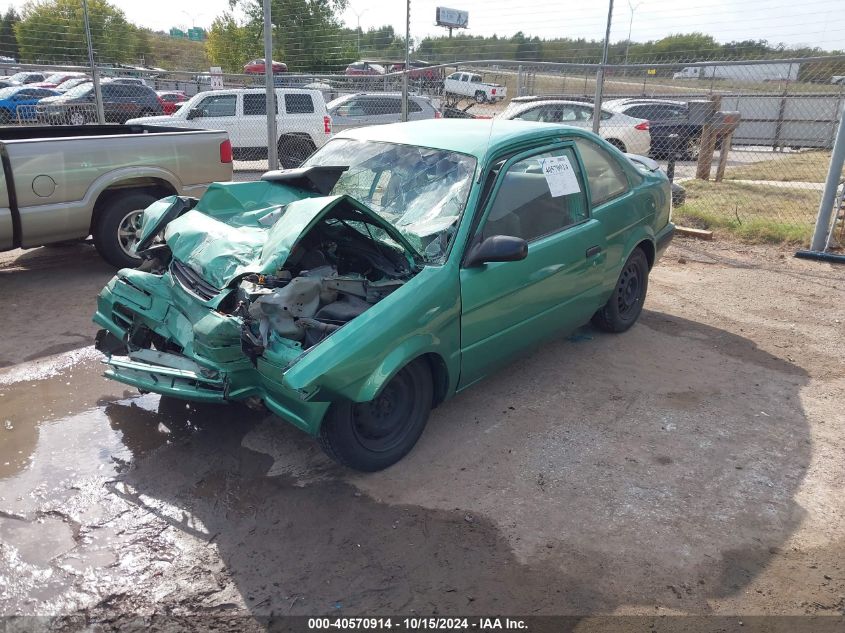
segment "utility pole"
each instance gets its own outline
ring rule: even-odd
[[[410,64],[410,16],[411,0],[406,0],[406,30],[405,53],[405,61],[402,79],[402,103],[401,120],[405,123],[408,119],[408,75]]]
[[[352,8],[353,13],[356,15],[357,21],[357,28],[356,32],[357,38],[357,55],[360,60],[360,37],[361,33],[360,22],[360,17],[366,13],[369,9],[365,9],[359,13],[359,12]]]
[[[625,58],[624,63],[626,66],[628,63],[628,56],[631,39],[632,28],[632,24],[635,10],[640,6],[641,6],[642,2],[638,2],[636,5],[632,5],[631,0],[628,0],[628,3],[630,11],[629,27],[628,36],[626,42]],[[626,73],[627,75],[627,68]]]
[[[267,118],[267,144],[268,170],[278,169],[277,125],[276,108],[276,97],[273,74],[272,33],[271,8],[271,0],[263,0],[264,39],[265,65],[266,108]]]
[[[105,124],[105,120],[99,74],[98,68],[95,62],[90,28],[89,17],[88,4],[87,0],[82,0],[83,8],[84,25],[87,43],[89,62],[91,69],[98,123],[102,125]]]
[[[598,135],[600,124],[604,74],[604,70],[607,63],[608,57],[609,39],[611,28],[613,9],[613,0],[609,0],[609,5],[605,37],[603,45],[602,60],[596,75],[596,85],[594,101],[593,124],[592,131]]]

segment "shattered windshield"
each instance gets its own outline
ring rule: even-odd
[[[349,166],[330,193],[350,195],[366,205],[399,229],[417,250],[423,254],[427,263],[443,263],[467,202],[476,165],[476,158],[460,153],[409,145],[348,139],[335,139],[328,143],[304,163],[302,167],[322,165]]]

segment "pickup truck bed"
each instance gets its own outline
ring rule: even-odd
[[[200,196],[211,182],[232,180],[231,148],[226,132],[139,125],[87,125],[80,126],[0,127],[0,158],[3,174],[0,184],[0,251],[18,248],[28,248],[93,235],[99,253],[113,265],[123,267],[138,264],[131,249],[143,209],[156,200],[172,194]]]

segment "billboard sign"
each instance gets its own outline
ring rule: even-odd
[[[464,11],[442,7],[436,7],[436,25],[451,28],[468,28],[468,12]]]

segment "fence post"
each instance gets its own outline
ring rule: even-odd
[[[835,139],[826,181],[811,242],[810,249],[814,251],[821,251],[825,250],[827,234],[830,228],[830,218],[834,210],[834,202],[845,158],[845,110],[839,110],[840,119],[837,134]]]
[[[787,99],[792,64],[790,64],[779,106],[778,118],[776,126],[772,150],[775,151],[779,149],[782,151],[780,140],[784,119],[786,103],[786,97]]]
[[[596,76],[596,85],[593,114],[592,130],[595,134],[599,133],[601,117],[601,109],[603,93],[603,86],[604,74],[608,59],[609,39],[611,28],[613,8],[613,0],[609,0],[609,3],[606,31],[603,46],[602,58]]]
[[[99,71],[95,62],[91,35],[90,30],[88,6],[87,0],[83,0],[83,9],[84,25],[86,36],[89,61],[91,68],[98,124],[105,124],[105,120],[102,96],[100,85]]]
[[[697,163],[696,174],[696,179],[709,180],[713,157],[717,138],[713,123],[713,116],[721,107],[721,95],[716,95],[710,98],[713,104],[710,114],[707,119],[703,124],[700,145],[700,151]]]
[[[271,9],[271,0],[263,0],[264,37],[265,65],[266,110],[267,122],[267,148],[268,170],[277,170],[279,165],[278,156],[276,111],[277,107],[272,64],[272,32]]]
[[[516,96],[523,96],[523,66],[518,64],[517,75]]]
[[[404,57],[405,61],[402,77],[402,102],[401,119],[404,123],[408,121],[408,76],[410,64],[410,20],[411,0],[406,0],[406,26],[405,53]]]

